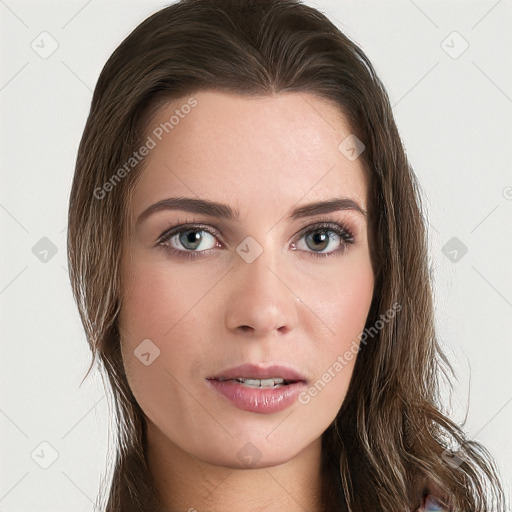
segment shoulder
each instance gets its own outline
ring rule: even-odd
[[[414,512],[449,512],[448,506],[440,499],[431,494],[426,494],[423,498],[421,506]]]

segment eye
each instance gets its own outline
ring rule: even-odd
[[[311,249],[316,257],[326,257],[341,254],[348,248],[348,246],[355,243],[354,237],[351,232],[345,226],[330,222],[326,222],[309,226],[305,232],[304,230],[299,238],[299,243],[303,238],[307,249],[303,249],[304,246],[300,247],[294,241],[292,250],[299,249],[304,250]],[[321,252],[330,246],[328,245],[333,245],[333,250],[325,252]]]
[[[201,257],[215,249],[223,247],[216,239],[221,234],[207,226],[193,224],[195,225],[180,225],[163,232],[156,245],[161,245],[170,253],[175,256],[188,258]],[[331,222],[322,222],[307,227],[292,243],[291,249],[312,253],[315,257],[324,257],[341,254],[355,241],[351,231],[342,225]],[[334,246],[332,251],[322,252],[330,246]],[[299,243],[304,239],[305,244]]]
[[[180,257],[196,257],[201,256],[205,253],[211,252],[212,248],[205,247],[215,239],[219,234],[215,231],[211,231],[209,227],[198,225],[180,225],[169,230],[163,233],[159,239],[158,244],[163,246],[167,251]],[[185,250],[176,248],[176,245],[186,248]],[[213,247],[220,246],[213,242]]]

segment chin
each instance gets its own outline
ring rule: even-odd
[[[242,438],[234,437],[222,444],[217,444],[214,446],[209,445],[204,452],[193,454],[199,459],[210,464],[227,467],[233,469],[260,469],[277,466],[287,463],[299,454],[306,446],[298,440],[288,437],[288,443],[284,444],[275,440],[265,439],[268,434],[268,432],[260,437],[247,435]]]

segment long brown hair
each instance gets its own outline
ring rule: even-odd
[[[93,356],[88,374],[96,360],[104,377],[117,432],[112,480],[108,495],[107,512],[158,510],[159,499],[146,463],[145,417],[128,384],[121,355],[118,316],[122,303],[119,267],[123,239],[126,235],[130,195],[145,163],[117,172],[143,143],[149,118],[165,102],[189,96],[204,89],[244,95],[262,96],[286,92],[312,93],[335,104],[349,121],[352,132],[366,145],[360,157],[370,178],[369,203],[372,260],[376,277],[373,303],[366,323],[369,328],[398,302],[402,307],[358,354],[350,388],[337,417],[322,436],[325,458],[335,463],[334,478],[343,492],[325,501],[325,510],[375,511],[416,510],[424,493],[437,492],[454,511],[503,511],[504,495],[491,457],[481,445],[465,438],[463,431],[442,412],[439,394],[439,377],[451,375],[451,369],[436,340],[425,228],[418,184],[404,152],[387,94],[367,56],[322,13],[295,0],[182,0],[159,11],[144,21],[120,44],[103,68],[94,92],[91,108],[80,145],[69,204],[68,247],[70,279]],[[450,449],[461,448],[458,464],[450,463]]]

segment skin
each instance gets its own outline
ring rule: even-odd
[[[337,147],[352,132],[338,108],[314,95],[293,93],[253,98],[208,91],[194,95],[198,103],[149,153],[129,205],[130,234],[124,241],[121,270],[123,288],[120,320],[123,359],[130,387],[148,419],[148,462],[165,506],[174,511],[299,511],[319,509],[321,436],[334,419],[345,397],[356,359],[352,358],[308,404],[298,402],[278,413],[262,414],[240,410],[208,387],[204,378],[243,363],[288,363],[301,371],[313,385],[355,343],[364,328],[373,295],[374,275],[370,259],[367,216],[354,210],[344,210],[291,221],[285,217],[295,207],[335,197],[351,198],[367,211],[368,180],[360,158],[350,162]],[[215,200],[240,210],[240,219],[230,220],[176,210],[158,211],[137,224],[138,215],[151,205],[163,199],[180,196]],[[193,259],[172,256],[157,240],[169,228],[186,223],[200,223],[218,232],[219,236],[200,231],[204,238],[199,247],[176,235],[169,243],[176,251],[211,251]],[[348,245],[334,233],[330,242],[307,241],[307,228],[321,219],[351,229],[355,243]],[[235,250],[248,235],[258,242],[264,252],[249,264]],[[150,339],[161,354],[147,367],[133,353],[144,339]],[[187,98],[162,107],[149,124],[148,135],[186,102]],[[237,453],[250,441],[258,450],[250,468]],[[341,249],[345,250],[324,258],[315,255]]]

